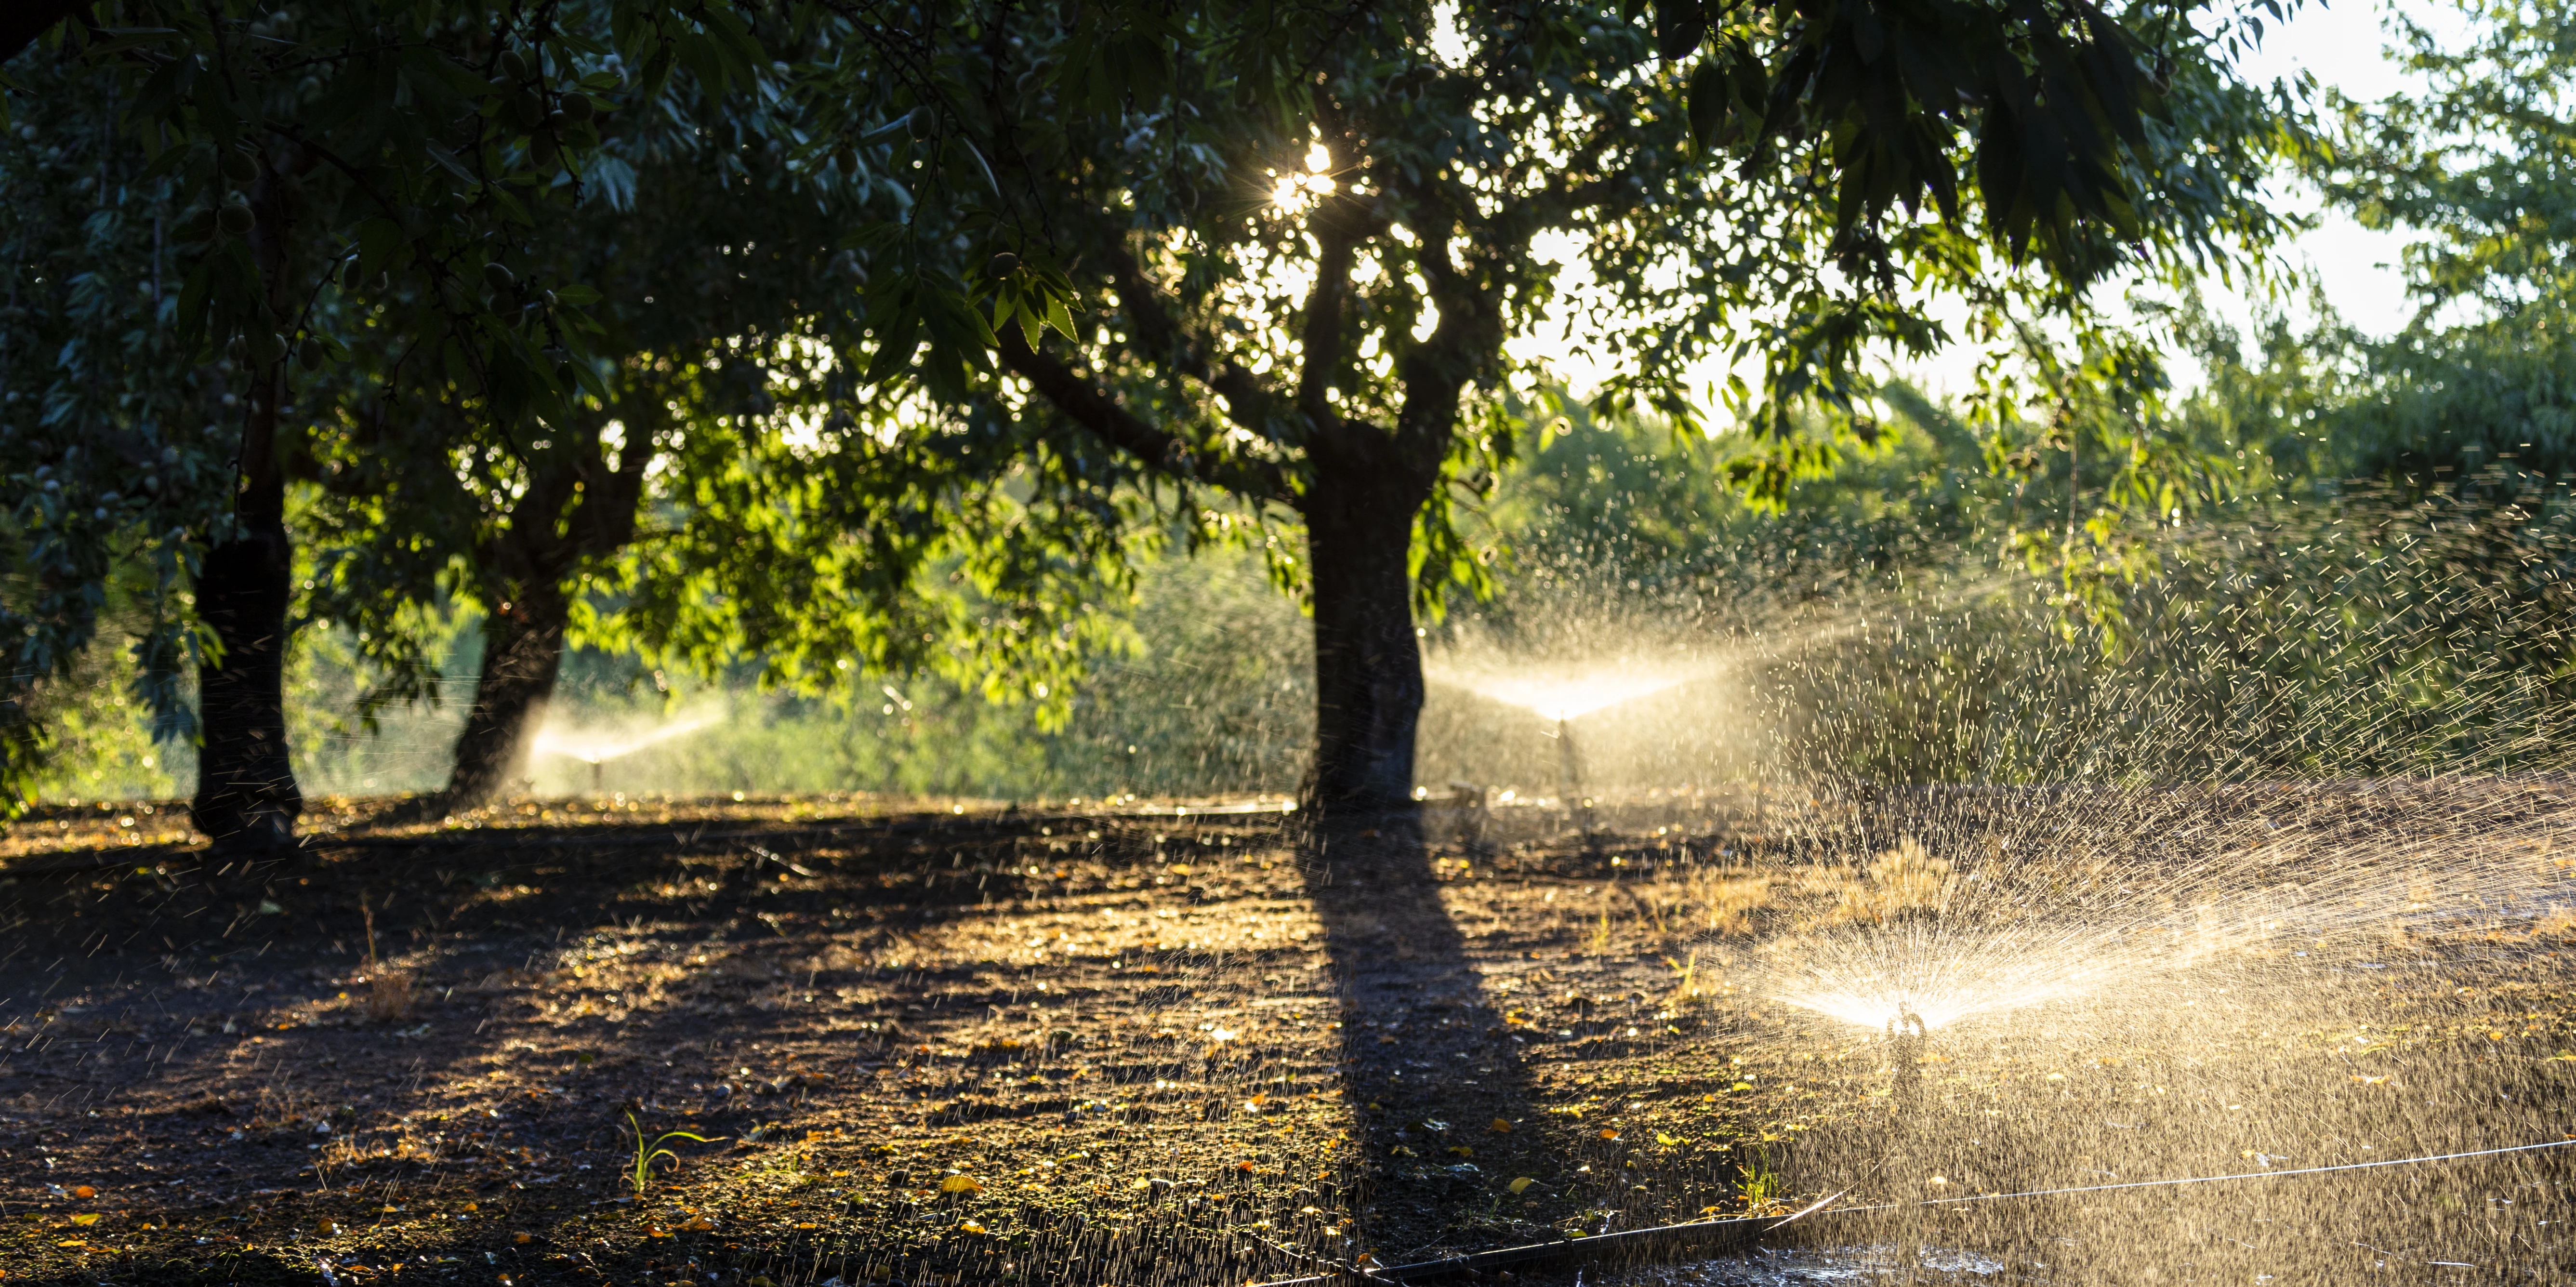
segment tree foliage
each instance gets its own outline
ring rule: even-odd
[[[2352,469],[2405,475],[2426,482],[2472,478],[2496,463],[2562,478],[2576,468],[2576,395],[2566,375],[2576,351],[2576,134],[2569,111],[2576,98],[2576,8],[2556,0],[2530,4],[2461,0],[2466,39],[2449,45],[2433,29],[2401,12],[2390,20],[2403,63],[2425,86],[2374,102],[2340,101],[2336,134],[2309,167],[2329,195],[2366,226],[2415,234],[2403,253],[2408,287],[2419,308],[2416,324],[2372,349],[2373,391],[2343,426]]]

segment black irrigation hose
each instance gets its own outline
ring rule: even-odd
[[[1507,1248],[1403,1265],[1344,1269],[1328,1274],[1268,1281],[1251,1287],[1325,1287],[1330,1284],[1377,1282],[1416,1282],[1532,1264],[1592,1263],[1615,1259],[1628,1263],[1722,1250],[1813,1213],[1824,1217],[1880,1214],[1906,1209],[1941,1209],[1980,1203],[2253,1180],[2273,1180],[2575,1148],[2576,1138],[2480,1150],[2273,1171],[2185,1177],[1893,1203],[1819,1211],[1831,1198],[1785,1219],[1767,1217],[1695,1222]]]
[[[1329,1284],[1377,1282],[1414,1282],[1461,1275],[1479,1275],[1500,1269],[1613,1259],[1631,1262],[1713,1252],[1735,1246],[1784,1221],[1777,1218],[1765,1217],[1695,1222],[1490,1250],[1485,1252],[1402,1265],[1366,1267],[1255,1284],[1251,1287],[1324,1287]]]

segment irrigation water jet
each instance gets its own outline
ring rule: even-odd
[[[1525,658],[1468,661],[1453,656],[1426,667],[1426,678],[1541,717],[1541,735],[1556,741],[1560,798],[1569,821],[1587,841],[1598,835],[1592,799],[1585,794],[1584,762],[1573,736],[1573,722],[1584,716],[1652,696],[1707,676],[1705,665],[1616,661],[1575,670]]]
[[[634,736],[614,737],[600,732],[559,729],[550,724],[539,731],[531,745],[532,753],[575,759],[590,766],[594,795],[604,792],[604,763],[714,725],[722,720],[722,713],[710,712],[675,720]]]

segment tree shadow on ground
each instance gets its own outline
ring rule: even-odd
[[[1390,1264],[1545,1235],[1545,1230],[1519,1219],[1528,1187],[1512,1191],[1516,1176],[1555,1177],[1562,1167],[1547,1145],[1548,1129],[1533,1108],[1524,1041],[1509,1032],[1466,935],[1445,906],[1433,851],[1417,818],[1404,818],[1375,827],[1309,836],[1300,855],[1340,1009],[1343,1087],[1357,1124],[1356,1157],[1347,1162],[1352,1251]]]

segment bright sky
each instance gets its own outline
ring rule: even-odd
[[[2305,72],[2354,99],[2368,100],[2423,86],[2384,55],[2390,41],[2382,24],[2392,9],[2405,11],[2430,29],[2447,34],[2463,31],[2464,23],[2454,7],[2419,2],[2392,6],[2382,0],[2346,0],[2338,5],[2306,4],[2283,30],[2268,38],[2245,66],[2249,78],[2284,79]],[[2406,236],[2365,230],[2342,214],[2330,214],[2292,249],[2293,260],[2317,269],[2330,303],[2348,320],[2372,335],[2388,335],[2408,324],[2412,314],[2396,264]],[[2302,210],[2316,209],[2313,193],[2284,193]]]
[[[2384,54],[2389,40],[2382,26],[2392,0],[2344,0],[2331,4],[2310,0],[2297,6],[2289,23],[2274,28],[2243,65],[2245,77],[2258,81],[2290,80],[2304,72],[2353,99],[2371,100],[2415,86],[2412,78]],[[2327,213],[2316,228],[2285,249],[2291,266],[2316,272],[2330,305],[2349,323],[2372,335],[2387,335],[2410,323],[2411,314],[2398,264],[2406,235],[2368,231],[2340,213]],[[1545,357],[1578,394],[1587,392],[1609,373],[1601,364],[1576,356],[1562,335],[1538,335],[1514,343],[1513,350],[1524,357]],[[1933,360],[1900,368],[1935,397],[1967,392],[1978,353],[1962,345]],[[2393,0],[2435,31],[2458,32],[2464,25],[2456,10],[2442,0]],[[2223,292],[2210,283],[2211,302],[2245,330],[2253,310],[2249,300]],[[2318,209],[2316,193],[2286,181],[2275,196],[2289,210],[2307,214]],[[1723,365],[1712,363],[1692,372],[1692,383],[1703,390],[1725,374]],[[1563,260],[1573,255],[1570,243],[1536,246],[1541,256]],[[1560,285],[1571,291],[1582,290],[1586,276],[1574,268]],[[2175,377],[2188,386],[2198,375],[2189,362],[2178,362]],[[1738,373],[1758,379],[1759,361],[1748,361]]]
[[[2389,41],[2382,24],[2392,6],[2384,0],[2346,0],[2330,5],[2310,1],[2294,11],[2291,23],[2271,31],[2243,67],[2248,80],[2288,80],[2303,72],[2355,99],[2370,100],[2418,85],[2384,54]],[[2287,248],[2291,265],[2316,271],[2329,303],[2347,322],[2372,335],[2388,335],[2408,324],[2412,313],[2398,266],[2405,235],[2369,231],[2340,213],[2328,213],[2317,227]],[[1975,354],[1961,351],[1910,372],[1931,392],[1956,394],[1968,387]],[[2455,9],[2416,0],[2401,6],[2437,32],[2461,28]],[[2286,208],[2306,213],[2319,208],[2314,192],[2287,184],[2278,194]],[[2249,301],[2214,290],[2213,301],[2242,328],[2252,312]],[[2187,383],[2197,374],[2186,366],[2175,375]]]

